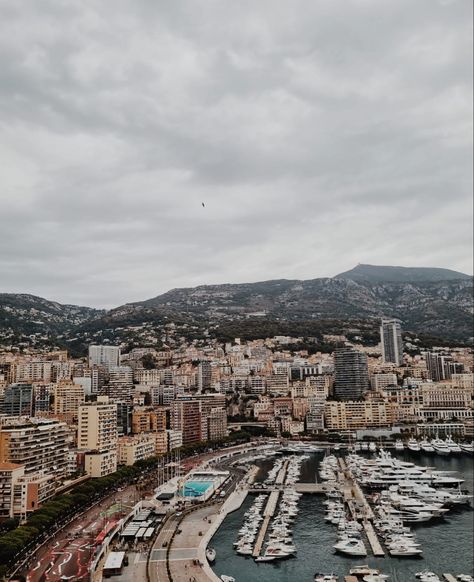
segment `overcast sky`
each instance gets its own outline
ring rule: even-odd
[[[0,0],[0,292],[28,292],[64,302],[107,307],[154,296],[171,288],[209,283],[258,281],[273,278],[311,278],[334,275],[360,262],[412,266],[440,266],[472,273],[472,0],[166,0],[40,0]]]

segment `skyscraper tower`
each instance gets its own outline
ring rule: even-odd
[[[335,395],[338,399],[346,401],[351,400],[357,400],[361,398],[363,393],[369,389],[367,357],[365,353],[358,351],[351,347],[343,347],[335,350]]]
[[[393,363],[399,366],[403,364],[403,345],[400,321],[395,319],[382,319],[380,329],[380,336],[382,349],[383,361]]]

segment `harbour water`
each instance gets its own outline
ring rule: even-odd
[[[324,520],[324,497],[316,495],[303,495],[297,504],[300,510],[293,528],[293,539],[298,552],[295,558],[280,561],[257,563],[251,558],[236,554],[232,545],[243,522],[243,515],[255,498],[250,494],[241,508],[228,516],[210,543],[217,551],[217,558],[213,568],[218,575],[225,574],[233,576],[239,582],[313,582],[315,572],[321,572],[339,574],[341,581],[352,566],[358,564],[369,564],[390,575],[390,582],[406,582],[415,579],[414,573],[427,568],[437,573],[470,574],[474,572],[473,550],[474,544],[474,512],[471,506],[456,507],[449,512],[446,518],[429,524],[411,525],[423,550],[422,558],[395,558],[388,556],[381,558],[368,557],[360,559],[334,554],[333,545],[337,542],[336,528]],[[441,470],[458,471],[466,481],[462,487],[474,491],[473,459],[467,455],[445,457],[404,452],[395,456],[426,466],[433,466]],[[313,482],[323,454],[315,453],[303,462],[300,482]],[[261,469],[258,480],[263,479],[274,462],[265,460],[259,463]]]

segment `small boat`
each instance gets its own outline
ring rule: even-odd
[[[362,540],[349,538],[347,539],[343,539],[333,546],[338,552],[352,556],[367,556],[367,551],[365,546]]]
[[[374,452],[376,452],[377,449],[376,444],[375,442],[370,442],[369,445],[369,451]]]
[[[234,577],[222,574],[221,577],[222,582],[236,582]]]
[[[326,574],[316,573],[314,578],[314,582],[338,582],[338,576],[333,574]]]
[[[360,565],[350,569],[349,573],[354,576],[358,576],[375,575],[380,574],[380,570],[373,568],[369,567],[369,565]]]
[[[255,560],[257,562],[265,562],[274,561],[277,557],[278,556],[265,554],[264,555],[256,557]]]
[[[433,572],[427,570],[423,571],[422,571],[415,574],[416,578],[420,578],[420,582],[441,582],[439,576]]]
[[[206,551],[206,557],[209,563],[213,563],[215,561],[216,557],[216,550],[213,548],[208,547]]]
[[[474,443],[472,442],[468,443],[461,443],[460,446],[463,452],[472,453],[470,454],[474,453]]]

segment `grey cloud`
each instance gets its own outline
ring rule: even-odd
[[[347,2],[296,0],[189,3],[183,1],[117,0],[112,8],[98,0],[75,4],[58,1],[5,0],[0,28],[0,145],[2,185],[0,192],[0,290],[34,293],[59,300],[105,306],[146,298],[176,286],[272,278],[329,276],[361,262],[449,267],[466,271],[472,270],[472,26],[472,5],[469,1],[353,0]]]

